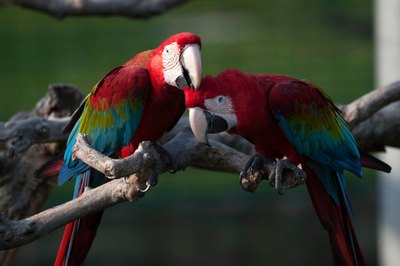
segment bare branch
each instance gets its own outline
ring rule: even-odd
[[[359,98],[343,108],[343,113],[345,114],[345,118],[349,124],[350,128],[353,128],[360,123],[364,121],[370,117],[376,112],[392,103],[400,100],[400,81],[395,82],[372,91],[369,93]]]
[[[352,130],[353,134],[357,140],[357,144],[365,151],[384,151],[385,146],[400,147],[400,104],[393,104],[377,112],[370,117],[366,120],[356,125]]]
[[[2,221],[0,228],[0,249],[10,249],[27,243],[40,237],[70,221],[88,214],[114,205],[124,201],[131,201],[136,200],[144,195],[142,190],[148,177],[155,168],[159,175],[168,170],[167,165],[149,142],[144,142],[134,154],[124,159],[112,159],[105,156],[92,149],[86,138],[82,136],[78,138],[73,153],[76,158],[105,174],[108,178],[112,179],[129,176],[129,179],[119,179],[113,180],[98,188],[88,190],[81,197],[28,218],[18,221],[11,221],[4,217],[0,217]],[[382,108],[392,102],[397,101],[400,97],[400,83],[395,83],[371,93],[362,97],[348,106],[343,107],[345,117],[350,120],[352,128],[360,146],[366,150],[379,150],[388,145],[400,147],[400,104]],[[169,141],[163,146],[175,159],[180,169],[184,169],[190,165],[204,168],[237,173],[241,172],[253,151],[253,146],[242,138],[235,136],[226,141],[226,135],[210,136],[219,140],[224,140],[229,146],[238,147],[246,153],[240,152],[218,141],[210,140],[211,146],[198,143],[188,127],[187,119],[183,118],[178,124],[177,128],[173,129],[171,135],[166,137]],[[276,163],[271,160],[265,160],[263,168],[264,173],[260,176],[255,175],[254,180],[247,180],[256,185],[264,179],[270,179],[276,168]],[[289,188],[292,184],[297,185],[296,180],[302,177],[302,170],[295,168],[290,171],[285,171],[283,176]],[[18,124],[12,124],[7,129],[16,132],[24,132],[24,123],[26,126],[28,135],[34,135],[35,130],[28,130],[32,124],[32,120],[27,119]],[[0,138],[0,142],[5,148],[14,135],[9,133],[6,137]],[[58,139],[49,136],[45,138],[30,138],[32,143],[36,141],[48,141]],[[60,127],[50,123],[49,127]],[[17,151],[23,150],[19,147],[13,149]],[[58,141],[64,141],[61,136]],[[53,132],[52,128],[49,132]]]
[[[124,16],[134,18],[148,18],[159,14],[169,9],[185,2],[187,0],[155,0],[151,1],[147,0],[104,0],[100,1],[94,0],[74,0],[70,1],[64,0],[10,0],[10,3],[26,8],[33,9],[47,14],[57,18],[61,19],[67,16]]]
[[[11,121],[6,123],[0,123],[0,149],[7,151],[9,156],[11,157],[18,153],[24,152],[34,144],[54,142],[65,142],[68,136],[61,131],[63,129],[69,120],[69,118],[64,118],[49,120],[42,118],[31,118],[31,119]]]
[[[56,178],[37,178],[34,174],[35,170],[53,158],[63,150],[66,137],[59,137],[61,125],[52,120],[60,119],[71,114],[78,106],[83,96],[75,87],[64,84],[55,84],[49,86],[48,91],[44,97],[38,102],[32,111],[24,112],[20,112],[13,116],[8,123],[0,123],[0,192],[1,196],[0,201],[0,209],[7,218],[17,220],[27,217],[36,213],[41,209],[50,192],[56,185]],[[10,265],[15,257],[15,249],[10,251],[0,252],[0,263],[3,265]],[[3,218],[2,226],[10,226],[21,233],[26,229],[27,225],[11,222],[6,224]],[[59,143],[39,144],[34,143],[42,143],[46,140],[59,140]],[[21,225],[20,229],[13,227],[15,225]],[[8,238],[8,234],[6,231],[3,237]]]
[[[128,200],[135,200],[144,194],[138,190],[137,182],[127,182],[122,179],[118,179],[109,182],[95,189],[85,191],[82,196],[66,203],[47,210],[40,213],[19,221],[14,221],[8,220],[5,216],[1,217],[0,234],[0,249],[8,249],[20,246],[35,240],[41,237],[72,220],[114,205],[120,202]]]
[[[112,159],[102,154],[90,146],[89,141],[85,135],[78,135],[73,151],[73,155],[74,159],[80,159],[95,169],[105,174],[106,178],[112,179],[129,176],[131,174],[139,172],[144,169],[149,168],[159,160],[160,158],[150,142],[142,142],[141,144],[134,154],[124,159]],[[137,154],[142,154],[142,156],[137,156]]]
[[[0,231],[0,249],[10,249],[33,241],[43,236],[53,230],[75,219],[125,201],[135,201],[145,194],[140,191],[146,187],[145,183],[151,171],[152,165],[156,162],[159,175],[167,170],[167,166],[162,160],[158,160],[159,156],[154,148],[149,142],[143,142],[133,155],[123,160],[115,160],[108,158],[102,162],[93,161],[98,158],[99,154],[88,146],[85,138],[80,137],[74,149],[74,156],[93,167],[104,172],[109,169],[108,176],[114,178],[126,176],[136,171],[127,182],[122,179],[113,180],[97,188],[85,191],[82,196],[64,204],[44,211],[28,218],[18,221],[11,221],[4,217]],[[212,146],[202,145],[197,142],[190,130],[186,127],[177,136],[163,147],[175,157],[182,169],[195,162],[200,166],[207,165],[214,169],[239,173],[243,167],[249,156],[234,150],[215,141],[211,141]],[[267,177],[275,170],[275,163],[268,162],[265,167]],[[293,180],[292,176],[303,175],[299,168],[298,171],[286,172],[287,180]],[[101,154],[101,160],[105,159]],[[145,165],[141,165],[143,161]]]

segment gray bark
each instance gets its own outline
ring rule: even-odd
[[[34,173],[36,169],[50,160],[56,155],[62,152],[65,140],[67,136],[60,133],[62,126],[65,122],[59,123],[58,121],[68,121],[68,118],[77,107],[83,96],[77,89],[68,85],[58,84],[49,86],[47,94],[40,100],[32,111],[28,112],[20,112],[15,115],[6,123],[0,123],[0,196],[0,209],[3,213],[4,221],[8,219],[19,220],[34,214],[40,211],[50,192],[56,186],[56,179],[52,178],[48,179],[42,179],[35,177]],[[15,250],[11,252],[4,252],[0,253],[1,264],[6,265],[11,263],[15,254]],[[50,143],[51,139],[58,143]],[[51,119],[57,119],[57,121],[49,120]],[[40,144],[45,142],[48,144]]]
[[[83,161],[103,173],[109,178],[113,180],[100,187],[86,191],[83,196],[61,205],[24,219],[17,221],[13,221],[3,215],[0,230],[0,249],[10,249],[28,243],[73,220],[104,208],[110,207],[123,201],[134,201],[143,196],[148,177],[155,171],[160,175],[169,169],[165,160],[149,142],[143,142],[138,150],[128,158],[122,159],[111,159],[99,153],[90,147],[89,141],[83,136],[79,136],[73,152],[75,157]],[[178,169],[184,169],[190,165],[198,167],[229,172],[240,173],[253,151],[252,145],[240,137],[221,134],[212,137],[210,146],[198,143],[187,126],[187,118],[182,118],[175,129],[164,137],[165,144],[162,146],[176,159]],[[353,132],[361,147],[365,150],[383,148],[388,145],[400,147],[400,128],[396,116],[399,112],[387,112],[382,108],[397,99],[400,92],[398,88],[399,83],[394,83],[389,86],[366,95],[347,106],[342,106],[345,118],[350,120]],[[6,154],[13,154],[17,156],[24,156],[32,147],[27,151],[17,154],[27,148],[25,142],[17,142],[12,145],[6,145],[18,132],[31,143],[38,142],[42,143],[54,141],[54,137],[49,134],[42,138],[33,137],[35,130],[24,130],[24,124],[29,128],[32,124],[32,118],[28,118],[7,128],[8,135],[4,134],[0,141],[4,150],[4,158],[7,158]],[[265,160],[262,174],[256,173],[247,181],[257,185],[264,179],[273,180],[276,166],[275,161]],[[290,171],[284,171],[283,178],[288,187],[299,184],[299,180],[303,180],[303,172],[297,168],[289,168]],[[26,175],[32,175],[32,168],[19,167],[21,171],[26,171]],[[65,120],[46,124],[55,127],[59,126],[58,122],[66,124]],[[65,143],[65,138],[58,138],[61,143]],[[382,119],[388,123],[379,124]],[[15,202],[22,200],[16,197]],[[50,129],[46,132],[56,132]]]

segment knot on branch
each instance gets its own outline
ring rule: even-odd
[[[0,125],[0,147],[6,151],[8,156],[11,158],[17,154],[27,150],[35,143],[39,143],[42,140],[48,138],[50,130],[49,124],[47,120],[40,118],[36,118],[28,120],[16,120],[1,124]],[[1,147],[2,143],[4,147]]]
[[[0,249],[4,249],[8,247],[9,243],[15,242],[18,241],[34,231],[34,222],[28,221],[29,220],[24,220],[16,221],[10,220],[3,214],[5,213],[0,212]]]

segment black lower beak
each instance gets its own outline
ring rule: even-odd
[[[224,132],[222,131],[227,131],[229,128],[227,121],[223,118],[217,115],[211,113],[207,111],[204,111],[204,114],[206,118],[207,124],[207,132],[205,133],[211,133],[209,134]]]
[[[186,82],[193,90],[194,88],[194,86],[187,70],[184,66],[183,68],[183,75]]]
[[[194,89],[194,86],[187,70],[183,66],[183,76],[179,76],[176,80],[175,82],[178,88],[181,89],[185,88],[186,87],[192,87],[190,88]]]

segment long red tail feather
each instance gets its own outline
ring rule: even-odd
[[[80,219],[79,226],[77,220],[69,223],[66,227],[63,236],[57,256],[54,265],[57,266],[65,266],[63,265],[74,266],[81,265],[85,259],[89,251],[94,239],[104,211],[100,211],[86,216]]]
[[[89,252],[91,246],[93,242],[104,211],[103,210],[98,212],[90,214],[81,218],[77,220],[73,221],[66,225],[60,246],[54,265],[57,266],[74,266],[81,265]],[[80,182],[76,196],[79,197],[84,191],[86,178],[91,178],[85,173],[83,177]]]
[[[73,222],[68,223],[65,228],[64,232],[59,249],[54,265],[57,266],[65,265],[65,264],[67,257],[68,249],[71,238],[73,235],[73,231],[75,231],[77,227],[78,222],[77,221],[73,221]]]
[[[341,198],[341,206],[338,205],[329,195],[325,190],[315,173],[311,169],[305,168],[307,175],[307,180],[306,182],[310,196],[322,226],[328,231],[335,265],[344,265],[348,266],[353,265],[361,266],[365,265],[365,260],[359,245],[351,220],[350,216],[343,198]]]
[[[365,167],[376,170],[382,171],[388,173],[392,172],[391,171],[391,166],[382,161],[375,157],[370,154],[367,153],[360,150],[360,154],[361,158],[360,158],[362,166]]]

